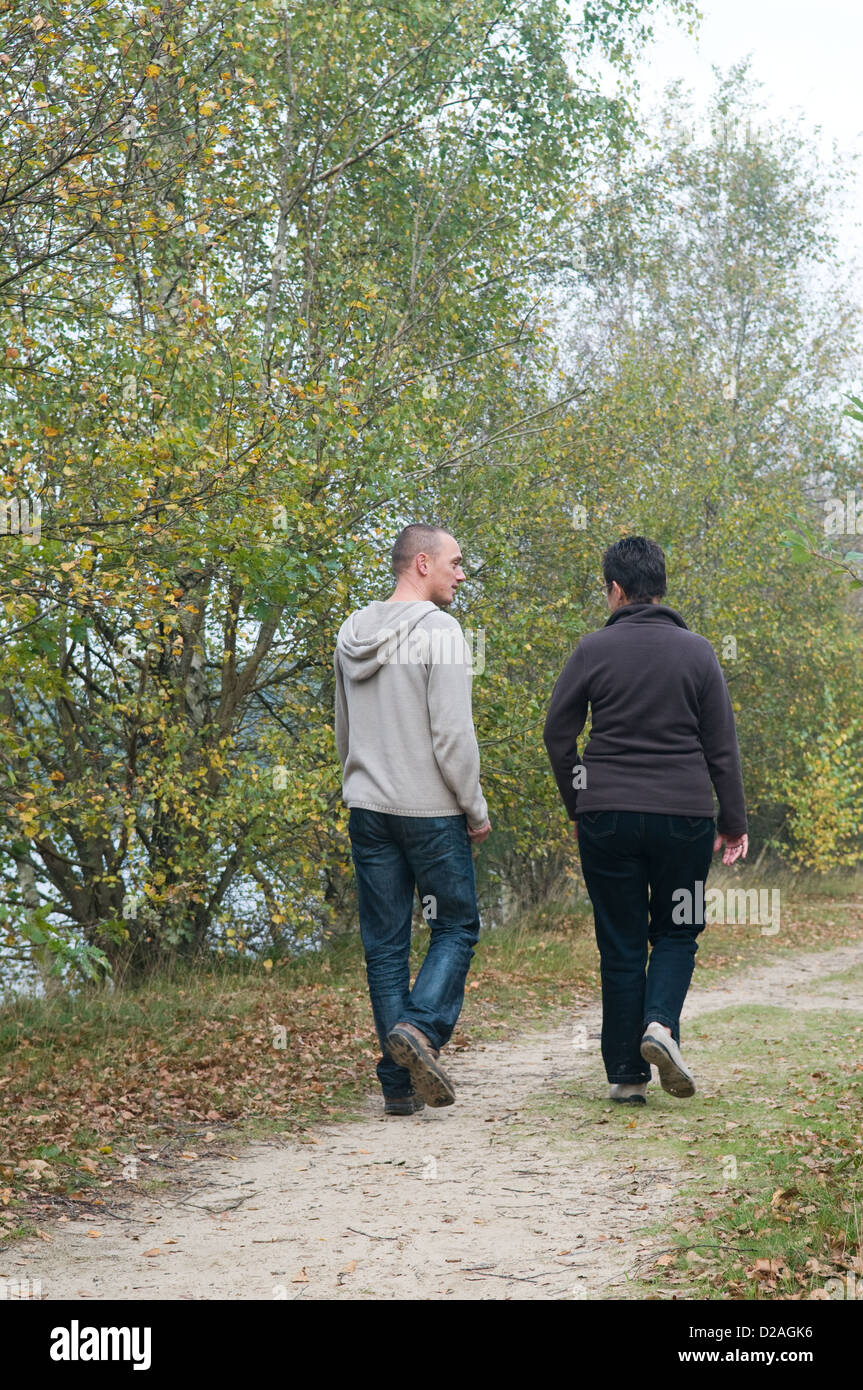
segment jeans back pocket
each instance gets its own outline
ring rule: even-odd
[[[713,817],[697,817],[669,814],[668,819],[669,834],[671,838],[686,841],[694,841],[706,835],[708,830],[712,831],[714,827]]]

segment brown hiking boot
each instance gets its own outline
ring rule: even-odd
[[[392,1096],[384,1098],[384,1110],[386,1115],[412,1115],[424,1109],[426,1103],[417,1095],[412,1093],[406,1096]]]
[[[438,1063],[439,1051],[433,1048],[428,1039],[418,1028],[407,1022],[398,1022],[387,1036],[387,1049],[395,1062],[409,1071],[414,1092],[431,1107],[438,1108],[453,1104],[455,1099],[454,1089],[448,1077]]]

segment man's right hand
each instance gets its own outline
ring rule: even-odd
[[[468,835],[472,842],[478,844],[485,840],[491,831],[490,821],[486,820],[485,824],[475,829],[468,828]]]

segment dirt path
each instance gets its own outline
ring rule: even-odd
[[[670,1223],[681,1173],[678,1160],[641,1162],[616,1122],[597,1128],[623,1113],[604,1104],[606,1089],[599,1053],[599,1008],[593,1004],[576,1012],[567,1026],[454,1055],[448,1064],[459,1094],[456,1106],[407,1118],[384,1118],[376,1098],[358,1122],[321,1127],[307,1142],[266,1141],[240,1150],[235,1161],[217,1157],[188,1164],[184,1189],[160,1197],[137,1195],[114,1217],[52,1223],[49,1240],[33,1239],[0,1254],[0,1274],[12,1280],[39,1280],[44,1298],[199,1299],[390,1298],[544,1299],[626,1297],[627,1274],[647,1259],[657,1244],[642,1231],[664,1215]],[[788,958],[689,994],[683,1023],[736,1002],[863,1010],[863,980],[853,985],[824,978],[863,962],[863,944]],[[563,1127],[535,1103],[551,1081],[584,1098],[587,1121]],[[698,1041],[684,1032],[685,1048],[706,1099],[722,1080],[698,1072]]]

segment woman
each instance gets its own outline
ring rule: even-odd
[[[713,852],[725,844],[723,863],[730,864],[748,853],[747,819],[734,717],[726,682],[710,642],[689,630],[681,614],[660,602],[667,588],[664,553],[654,541],[632,535],[607,548],[602,562],[610,616],[603,628],[582,638],[555,684],[543,736],[561,796],[575,827],[586,886],[592,903],[601,962],[603,1017],[601,1045],[612,1101],[644,1105],[651,1063],[656,1064],[663,1089],[678,1098],[694,1095],[695,1081],[680,1052],[680,1013],[691,980],[698,936],[704,925],[704,886]],[[590,705],[591,735],[580,759],[575,746]],[[714,825],[713,789],[719,801],[719,821]]]

